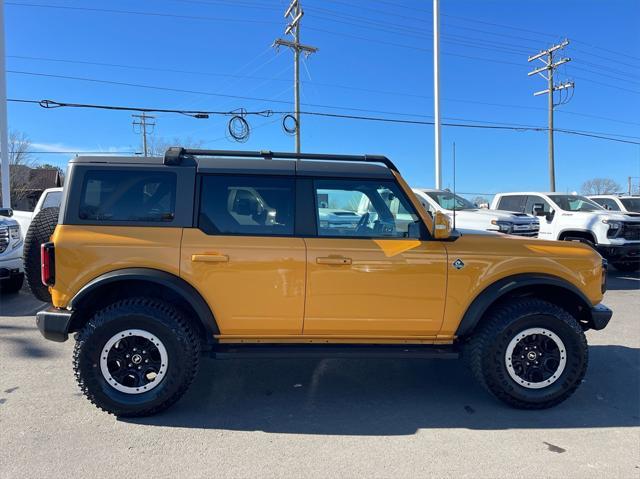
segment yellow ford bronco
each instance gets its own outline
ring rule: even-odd
[[[217,357],[322,357],[465,358],[477,380],[493,395],[514,407],[533,409],[552,407],[572,394],[585,376],[588,354],[584,330],[605,328],[613,313],[600,304],[606,285],[606,263],[594,249],[579,243],[554,242],[482,232],[452,231],[446,216],[426,213],[391,161],[385,157],[236,151],[189,150],[171,147],[162,158],[120,157],[81,157],[71,160],[60,210],[44,210],[33,222],[42,239],[40,270],[28,272],[30,279],[39,274],[45,287],[38,294],[53,304],[37,314],[37,326],[46,339],[63,341],[76,332],[73,365],[81,390],[94,405],[117,416],[151,415],[178,401],[195,377],[202,353]],[[367,211],[357,211],[365,198]]]

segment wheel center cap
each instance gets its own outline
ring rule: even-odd
[[[537,353],[534,351],[529,351],[527,354],[527,359],[531,361],[535,361],[537,358]]]
[[[134,354],[131,359],[134,364],[140,364],[142,361],[142,356],[139,354]]]

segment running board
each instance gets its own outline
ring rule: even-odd
[[[210,353],[212,358],[218,359],[277,358],[307,358],[316,359],[333,358],[398,359],[402,358],[417,359],[457,359],[461,356],[459,352],[454,346],[432,345],[360,345],[347,344],[343,345],[310,344],[306,345],[294,344],[216,344]]]

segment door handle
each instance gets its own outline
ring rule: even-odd
[[[328,257],[317,257],[316,260],[317,264],[340,265],[352,265],[352,259],[346,257],[330,256]]]
[[[192,262],[200,262],[217,263],[228,262],[230,258],[226,255],[212,254],[193,254],[191,257]]]

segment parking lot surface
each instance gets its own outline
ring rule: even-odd
[[[551,410],[521,411],[508,408],[480,389],[461,361],[431,360],[203,360],[197,380],[182,400],[165,413],[149,418],[122,421],[97,410],[80,394],[71,369],[72,340],[59,344],[44,340],[36,330],[33,315],[43,306],[24,289],[19,295],[0,296],[0,477],[283,477],[572,477],[640,477],[640,276],[612,273],[604,302],[615,311],[612,321],[604,331],[588,332],[590,364],[584,383],[570,400]]]

